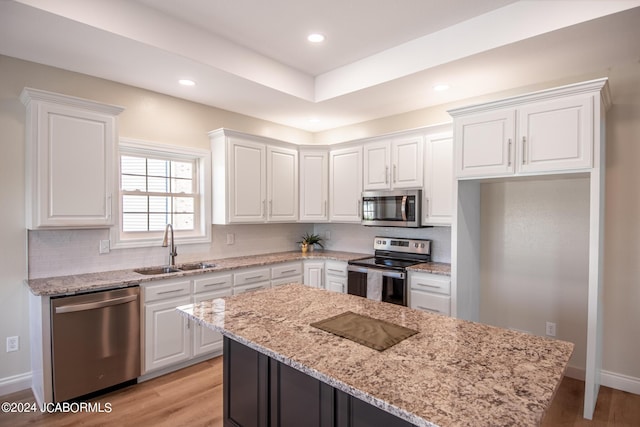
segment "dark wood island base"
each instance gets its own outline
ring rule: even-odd
[[[408,427],[412,424],[367,403],[306,374],[231,339],[224,337],[224,427],[377,427]]]

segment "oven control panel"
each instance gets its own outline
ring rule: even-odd
[[[374,237],[374,249],[378,250],[409,253],[430,255],[431,251],[431,240],[421,239],[407,239],[401,238],[379,237]]]

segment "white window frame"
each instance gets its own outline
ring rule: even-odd
[[[135,155],[147,157],[158,157],[181,161],[188,160],[197,162],[197,169],[196,176],[198,192],[198,210],[195,214],[197,217],[194,230],[174,230],[176,244],[188,244],[211,243],[211,156],[210,151],[188,147],[167,145],[132,139],[120,138],[116,157],[117,161],[117,170],[116,179],[117,197],[113,197],[114,219],[114,225],[110,231],[111,247],[115,249],[127,248],[161,246],[163,231],[128,233],[122,231],[122,205],[121,164],[120,159],[122,155]]]

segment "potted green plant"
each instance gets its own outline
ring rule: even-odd
[[[307,250],[312,251],[316,245],[322,248],[324,248],[322,241],[323,240],[318,234],[310,233],[306,233],[302,236],[302,240],[298,242],[301,246],[302,252],[306,252]]]

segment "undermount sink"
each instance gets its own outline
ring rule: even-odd
[[[138,269],[134,270],[134,272],[145,275],[154,275],[165,274],[179,272],[182,270],[172,267],[167,267],[169,266],[165,267],[161,267],[147,268]]]
[[[212,268],[216,266],[215,264],[209,263],[205,263],[201,262],[199,263],[181,264],[178,268],[181,270],[186,271],[204,269]]]

